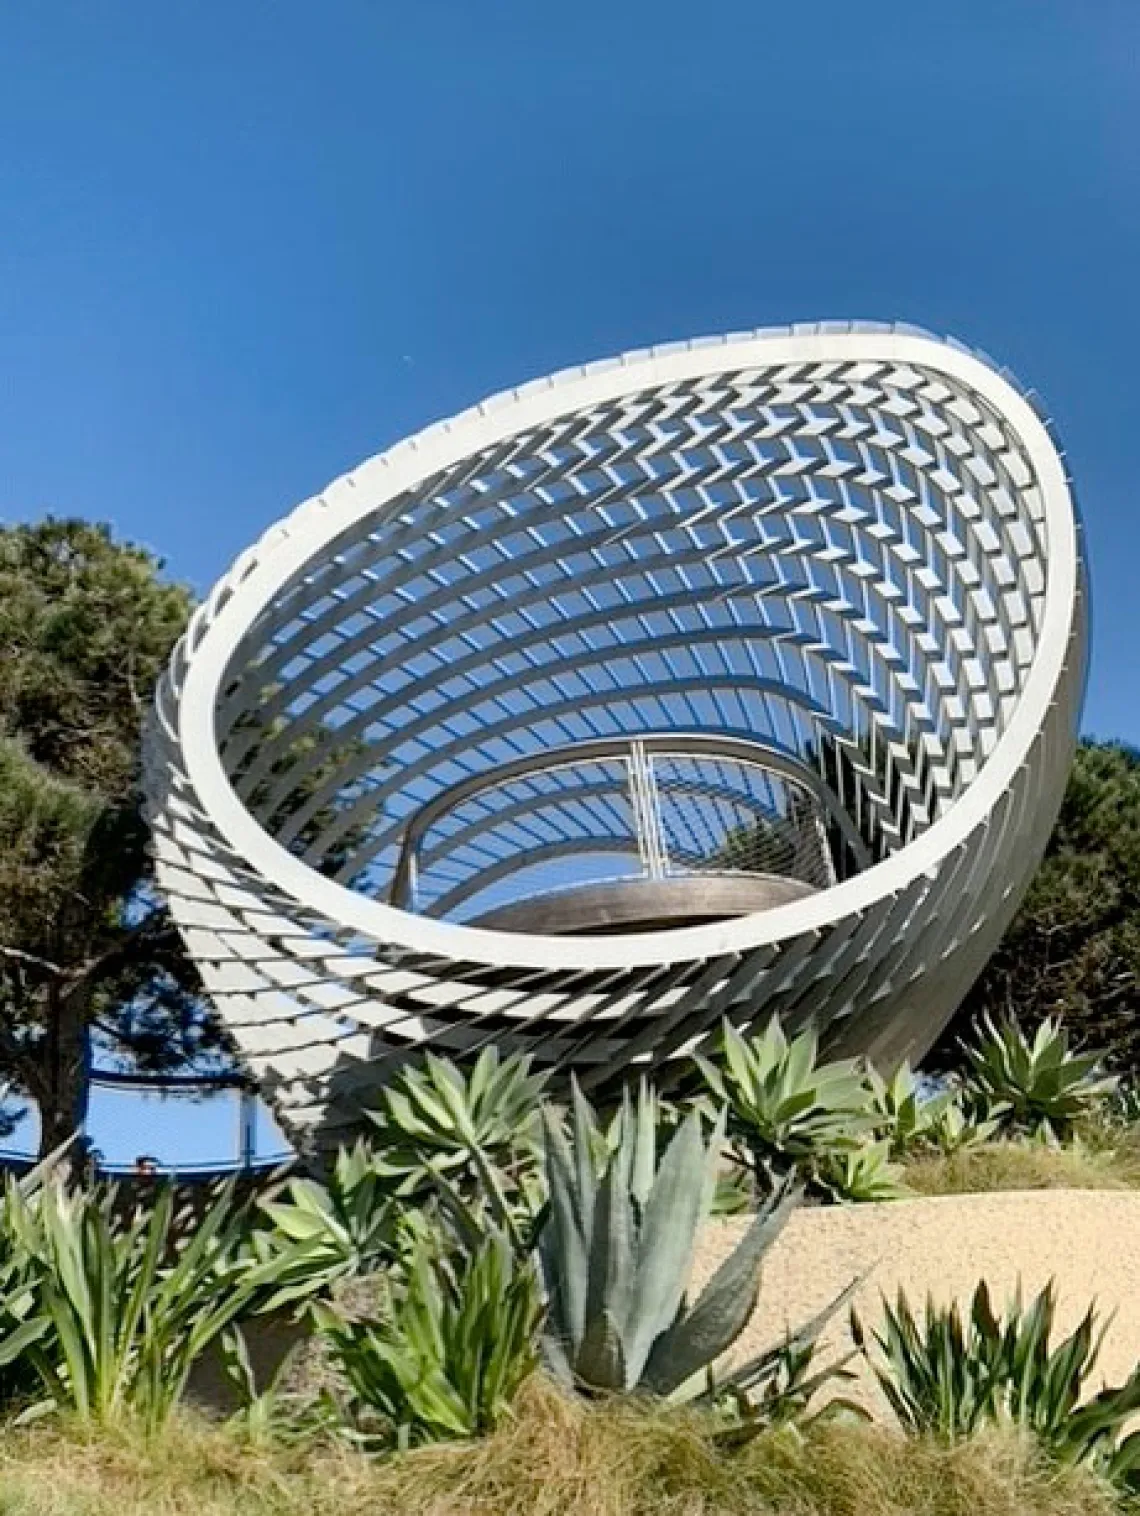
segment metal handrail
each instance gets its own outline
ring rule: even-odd
[[[695,755],[710,759],[735,759],[759,766],[808,790],[841,834],[861,871],[873,862],[863,839],[838,797],[817,771],[780,749],[754,739],[697,732],[660,732],[583,741],[519,758],[463,780],[442,791],[415,813],[405,828],[389,894],[389,904],[404,910],[413,909],[417,858],[424,835],[438,819],[470,797],[534,773],[549,773],[588,762],[619,759],[632,766],[636,775],[644,756]]]

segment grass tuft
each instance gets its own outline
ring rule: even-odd
[[[901,1175],[908,1190],[927,1196],[1000,1191],[1058,1189],[1125,1190],[1140,1187],[1140,1154],[1128,1147],[1084,1142],[1057,1148],[1026,1141],[1002,1141],[983,1144],[948,1155],[926,1154],[907,1159]]]
[[[953,1448],[856,1423],[767,1434],[731,1457],[717,1449],[710,1420],[691,1412],[665,1412],[619,1400],[587,1407],[536,1380],[524,1392],[513,1421],[485,1441],[427,1448],[376,1463],[343,1448],[315,1447],[267,1452],[243,1446],[225,1430],[183,1414],[155,1444],[126,1433],[40,1428],[0,1435],[0,1513],[4,1516],[344,1516],[606,1516],[1110,1516],[1116,1509],[1109,1494],[1081,1471],[1050,1471],[1015,1439],[995,1436]]]

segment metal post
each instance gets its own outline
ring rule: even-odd
[[[256,1152],[257,1095],[253,1085],[244,1084],[240,1087],[239,1100],[240,1144],[240,1165],[243,1172],[248,1172],[253,1168]]]

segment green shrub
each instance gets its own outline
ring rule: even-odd
[[[874,1114],[876,1132],[889,1143],[890,1157],[897,1159],[931,1143],[940,1120],[954,1103],[954,1091],[948,1088],[932,1093],[924,1089],[923,1081],[904,1060],[889,1080],[870,1068],[866,1075],[870,1107]]]
[[[405,1278],[393,1286],[389,1307],[380,1320],[347,1321],[327,1307],[318,1307],[318,1317],[337,1363],[350,1387],[349,1412],[362,1429],[378,1416],[400,1446],[481,1435],[491,1431],[508,1412],[519,1389],[536,1367],[542,1310],[538,1282],[530,1260],[520,1260],[505,1233],[491,1229],[475,1250],[456,1255],[439,1242],[418,1241]]]
[[[288,1291],[303,1297],[374,1269],[390,1257],[397,1246],[402,1212],[393,1192],[393,1183],[364,1142],[339,1150],[325,1183],[304,1179],[290,1180],[283,1199],[266,1199],[260,1206],[272,1227],[256,1236],[262,1257],[270,1258],[284,1245],[306,1244],[305,1251],[295,1256],[288,1275],[282,1274],[278,1287],[282,1296]]]
[[[23,1199],[38,1187],[38,1174],[29,1181],[20,1182],[7,1174],[0,1192],[0,1412],[34,1397],[39,1383],[28,1351],[47,1334],[49,1323],[39,1310],[31,1258],[15,1230],[16,1212]]]
[[[46,1405],[70,1411],[83,1420],[106,1422],[130,1414],[152,1432],[160,1427],[182,1395],[193,1362],[241,1316],[268,1298],[305,1249],[305,1243],[281,1248],[270,1259],[257,1259],[249,1248],[249,1217],[228,1187],[189,1225],[176,1216],[173,1186],[159,1186],[150,1205],[121,1220],[114,1191],[71,1191],[51,1180],[31,1194],[9,1185],[3,1217],[6,1250],[26,1260],[19,1290],[44,1328],[23,1350]]]
[[[963,1153],[992,1141],[1001,1130],[1005,1113],[1004,1108],[992,1106],[975,1091],[967,1101],[960,1090],[955,1090],[949,1103],[942,1107],[925,1128],[922,1148],[928,1148],[946,1156]]]
[[[917,1318],[901,1291],[895,1306],[886,1305],[883,1327],[874,1336],[881,1360],[875,1363],[876,1376],[902,1428],[913,1435],[931,1433],[951,1440],[972,1436],[985,1424],[1009,1425],[1034,1436],[1052,1459],[1065,1464],[1086,1464],[1115,1483],[1126,1484],[1140,1463],[1140,1432],[1126,1437],[1122,1431],[1140,1408],[1140,1367],[1126,1383],[1086,1399],[1085,1389],[1096,1362],[1105,1332],[1091,1306],[1070,1336],[1053,1346],[1056,1300],[1052,1282],[1025,1308],[1018,1294],[1001,1318],[995,1314],[985,1282],[977,1287],[966,1318],[956,1303],[940,1308],[928,1299],[923,1319]],[[867,1346],[861,1323],[853,1315],[852,1328],[857,1343]]]
[[[878,1142],[867,1143],[853,1151],[827,1153],[816,1163],[816,1184],[837,1201],[847,1203],[879,1202],[897,1199],[905,1194],[899,1168],[890,1162],[890,1144],[886,1138]]]
[[[750,1318],[757,1295],[760,1260],[789,1214],[795,1198],[785,1195],[761,1210],[746,1235],[694,1303],[684,1299],[698,1230],[709,1213],[722,1146],[723,1123],[706,1144],[700,1115],[693,1111],[682,1121],[658,1160],[655,1106],[645,1089],[626,1107],[615,1146],[599,1145],[597,1117],[579,1090],[574,1088],[569,1136],[563,1123],[546,1113],[545,1136],[549,1215],[538,1242],[549,1306],[545,1348],[550,1369],[568,1386],[595,1391],[644,1391],[661,1397],[688,1398],[700,1392],[711,1363],[733,1342]]]
[[[761,1035],[747,1038],[726,1021],[722,1030],[719,1061],[698,1057],[698,1065],[711,1094],[729,1110],[732,1127],[749,1149],[760,1175],[772,1186],[795,1169],[811,1180],[821,1159],[828,1155],[853,1151],[874,1134],[876,1118],[862,1066],[851,1060],[820,1064],[816,1034],[809,1028],[789,1042],[777,1018],[773,1018]]]
[[[1103,1072],[1100,1054],[1071,1052],[1067,1033],[1057,1020],[1044,1020],[1030,1038],[1012,1020],[999,1023],[985,1017],[974,1040],[964,1044],[967,1094],[976,1094],[981,1101],[1000,1109],[1004,1127],[1063,1140],[1070,1136],[1077,1124],[1098,1110],[1118,1088],[1119,1080]]]
[[[433,1189],[435,1177],[442,1174],[467,1195],[490,1187],[508,1196],[536,1169],[538,1154],[539,1105],[547,1076],[531,1072],[530,1058],[520,1055],[501,1058],[496,1047],[488,1046],[469,1069],[429,1053],[420,1064],[406,1066],[381,1093],[378,1110],[368,1113],[376,1134],[378,1172],[391,1179],[405,1196]]]

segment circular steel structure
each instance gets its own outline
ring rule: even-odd
[[[312,1150],[343,1137],[392,1063],[424,1045],[459,1055],[492,1040],[594,1081],[686,1054],[727,1017],[816,1021],[830,1046],[890,1062],[928,1048],[997,943],[1045,847],[1071,761],[1084,678],[1086,619],[1078,522],[1063,457],[1033,399],[980,355],[910,328],[829,322],[667,345],[559,374],[497,397],[388,450],[303,504],[241,557],[198,610],[159,690],[146,761],[158,879],[220,1013],[291,1138]]]

